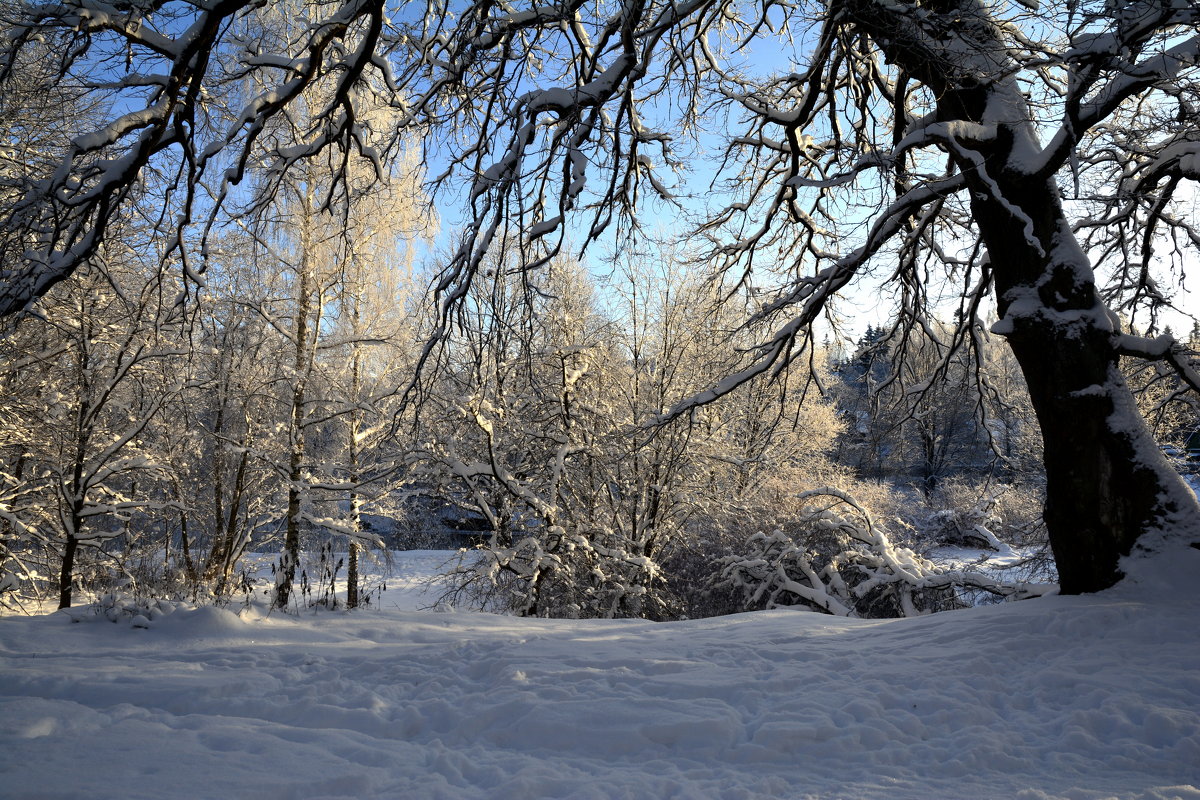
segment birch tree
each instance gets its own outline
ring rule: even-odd
[[[339,455],[337,468],[348,502],[345,530],[347,541],[347,608],[360,606],[359,561],[363,547],[377,540],[370,535],[364,518],[368,510],[396,512],[386,500],[402,476],[393,463],[401,460],[393,434],[397,390],[407,382],[412,366],[416,328],[412,297],[415,290],[413,267],[417,243],[430,241],[437,223],[416,179],[423,171],[410,151],[393,167],[391,180],[385,185],[371,187],[371,175],[361,169],[346,176],[357,183],[354,203],[341,218],[336,218],[335,259],[342,266],[334,295],[332,340],[325,348],[324,358],[331,362],[332,389],[344,407],[338,419],[344,449]],[[377,119],[388,111],[376,110]]]

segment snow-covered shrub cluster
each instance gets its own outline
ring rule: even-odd
[[[457,567],[441,578],[446,587],[440,602],[448,605],[488,609],[528,615],[571,618],[624,617],[668,618],[675,615],[662,588],[663,578],[658,564],[649,557],[636,555],[618,541],[607,547],[605,543],[616,538],[593,531],[567,532],[564,528],[530,531],[508,547],[494,540],[475,550],[461,552]]]
[[[128,624],[132,627],[141,628],[149,627],[150,623],[173,613],[180,608],[189,608],[190,604],[168,600],[140,597],[121,592],[110,592],[98,595],[92,603],[74,609],[69,613],[73,622],[104,620],[114,623]]]
[[[404,410],[394,400],[413,358],[412,351],[361,352],[336,340],[296,360],[293,340],[255,322],[273,304],[295,313],[295,302],[264,294],[255,310],[226,296],[208,304],[189,384],[179,386],[160,370],[170,352],[162,326],[139,330],[139,316],[169,312],[152,304],[130,309],[127,295],[97,295],[91,312],[113,314],[86,341],[68,331],[58,346],[85,354],[94,366],[86,375],[62,357],[36,374],[18,359],[44,331],[31,327],[4,341],[8,416],[19,423],[0,433],[3,452],[23,454],[0,471],[0,540],[6,563],[0,598],[12,608],[75,591],[222,604],[252,589],[241,560],[250,547],[279,553],[267,602],[290,609],[341,604],[333,588],[349,579],[362,605],[375,590],[356,565],[372,550],[426,543],[446,533],[449,514],[477,543],[445,577],[444,604],[554,617],[698,617],[787,604],[865,616],[913,613],[971,603],[971,592],[1021,595],[991,563],[972,577],[928,552],[938,545],[970,547],[1029,564],[1028,550],[1044,541],[1040,476],[1029,464],[1039,444],[1027,412],[996,387],[1013,376],[1007,363],[955,366],[955,391],[906,394],[888,381],[892,351],[881,331],[871,331],[857,352],[813,361],[813,372],[748,383],[660,424],[680,398],[697,396],[742,365],[738,352],[753,339],[727,307],[714,310],[708,285],[684,270],[659,275],[637,274],[601,293],[580,265],[562,258],[546,265],[535,282],[499,267],[475,299],[474,318],[429,357],[438,362]],[[117,334],[127,328],[158,342],[159,350],[140,349]],[[973,405],[968,389],[979,376],[992,394]],[[102,364],[126,366],[107,383],[95,384]],[[82,425],[64,387],[92,411]],[[55,409],[46,424],[36,424],[39,397]],[[1054,580],[1044,563],[1018,579]],[[422,324],[418,317],[388,321],[391,332]],[[929,377],[907,364],[906,381],[923,386]],[[292,365],[281,380],[269,363],[290,357]],[[138,286],[136,262],[125,279]]]
[[[1011,545],[1023,546],[1045,544],[1046,540],[1042,512],[1044,488],[1038,483],[1005,484],[966,478],[955,478],[943,482],[932,494],[924,506],[930,510],[909,514],[916,541],[925,546],[941,544],[959,545],[1000,551]]]
[[[908,548],[895,545],[866,509],[848,494],[832,488],[809,491],[800,498],[806,507],[786,532],[782,529],[750,535],[742,552],[723,558],[717,589],[728,589],[740,595],[743,611],[797,605],[839,616],[878,617],[908,616],[960,606],[954,591],[966,587],[1005,596],[1029,596],[1046,591],[1048,587],[1008,584],[974,572],[943,569]]]

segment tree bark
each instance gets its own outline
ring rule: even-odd
[[[362,426],[362,413],[358,405],[362,389],[361,351],[362,345],[360,337],[363,333],[361,308],[362,298],[357,292],[361,291],[362,281],[357,281],[354,289],[356,293],[351,299],[351,315],[354,338],[352,344],[350,397],[356,405],[349,415],[348,448],[349,480],[351,485],[350,498],[351,524],[356,535],[363,531],[362,502],[359,484],[361,480],[359,442]],[[359,607],[359,539],[355,536],[350,536],[348,544],[347,609],[353,609]]]
[[[223,516],[216,516],[217,532],[205,572],[205,580],[217,580],[215,591],[218,597],[224,595],[232,568],[242,553],[238,545],[241,538],[240,524],[249,455],[248,450],[243,449],[239,459],[233,486],[229,493],[227,510],[217,501],[215,510],[222,512]],[[242,441],[243,448],[248,442]]]
[[[1042,433],[1047,484],[1044,517],[1064,594],[1099,591],[1113,585],[1122,575],[1119,562],[1147,532],[1173,530],[1196,537],[1196,499],[1164,457],[1136,409],[1135,401],[1119,370],[1118,321],[1098,297],[1090,264],[1073,236],[1052,179],[1032,180],[996,170],[991,173],[1004,201],[975,191],[973,206],[994,269],[995,290],[1004,333],[1023,372]],[[1003,163],[1008,155],[1002,152],[992,163]]]
[[[288,500],[285,538],[276,581],[276,590],[272,605],[276,608],[285,608],[292,593],[296,569],[299,562],[299,546],[306,439],[307,422],[305,418],[307,381],[312,371],[316,338],[319,334],[320,302],[312,265],[313,234],[313,190],[310,182],[299,192],[300,214],[296,273],[298,284],[295,311],[294,337],[293,386],[290,413],[290,445],[288,465]]]
[[[1119,562],[1144,537],[1157,531],[1200,542],[1200,503],[1156,446],[1118,369],[1119,322],[1099,298],[1091,265],[1075,238],[1060,199],[1052,164],[1037,174],[1026,171],[1020,155],[1039,152],[1029,101],[1012,75],[1005,37],[988,9],[978,0],[941,0],[928,6],[920,26],[912,7],[869,0],[848,0],[846,8],[858,29],[870,36],[892,62],[927,86],[937,98],[937,121],[978,123],[985,136],[975,143],[955,139],[947,148],[969,185],[973,215],[986,245],[1001,322],[997,331],[1006,336],[1024,375],[1043,436],[1048,497],[1044,514],[1063,593],[1093,592],[1112,586],[1122,575]]]
[[[72,604],[73,574],[73,567],[78,546],[78,539],[71,534],[67,534],[64,545],[59,582],[59,609],[69,608]]]

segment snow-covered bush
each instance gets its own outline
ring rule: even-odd
[[[25,606],[25,602],[29,599],[29,591],[41,576],[18,559],[13,557],[4,557],[0,562],[0,609],[22,610]]]
[[[474,504],[493,532],[488,542],[451,577],[447,602],[536,615],[663,618],[695,615],[694,604],[680,598],[705,582],[728,531],[742,531],[776,509],[776,498],[795,494],[796,478],[822,457],[839,426],[830,403],[823,403],[815,390],[802,406],[803,389],[783,382],[747,385],[720,402],[706,403],[665,425],[662,417],[679,399],[700,393],[736,365],[736,357],[713,351],[713,343],[737,328],[719,315],[705,315],[713,290],[664,261],[653,280],[631,264],[630,286],[622,300],[629,323],[621,326],[604,317],[578,264],[553,262],[538,276],[546,282],[544,306],[534,318],[514,318],[502,299],[520,288],[497,269],[495,291],[479,299],[486,324],[461,333],[457,356],[488,353],[460,363],[452,346],[448,355],[454,368],[428,396],[426,411],[447,425],[431,427],[412,457],[429,485],[445,485]]]
[[[658,563],[652,558],[635,553],[610,531],[573,532],[557,527],[532,530],[507,547],[500,544],[496,537],[478,550],[462,550],[457,567],[444,576],[442,582],[447,588],[440,600],[441,605],[470,607],[524,615],[566,618],[598,618],[637,617],[660,619],[678,616],[663,588],[663,577]]]
[[[866,617],[909,616],[959,606],[954,590],[963,587],[1005,596],[1032,596],[1043,592],[1045,587],[1003,583],[981,574],[959,570],[942,570],[909,548],[896,546],[867,510],[850,495],[832,487],[803,493],[804,512],[789,528],[750,535],[741,553],[722,558],[720,576],[713,588],[718,592],[732,592],[739,597],[743,611],[798,605],[834,615]]]
[[[809,512],[806,493],[832,487],[834,491],[854,498],[854,502],[872,519],[892,520],[892,538],[904,537],[903,544],[909,544],[910,527],[901,519],[911,502],[889,482],[856,479],[850,471],[826,458],[821,450],[815,450],[800,459],[775,466],[764,478],[753,494],[728,499],[710,514],[693,521],[687,536],[681,538],[662,565],[673,595],[677,597],[684,616],[691,618],[708,617],[740,612],[747,609],[742,591],[723,579],[723,571],[729,560],[746,554],[748,538],[756,532],[777,531],[813,547],[819,546],[806,520]],[[839,428],[830,425],[825,431],[831,440]],[[826,541],[821,547],[828,549],[835,544]],[[818,439],[814,444],[818,446],[827,441]]]
[[[911,522],[917,530],[918,539],[923,543],[963,545],[1000,551],[1012,546],[1027,546],[1044,544],[1046,540],[1042,509],[1044,498],[1044,488],[1034,483],[1000,484],[957,478],[944,481],[929,499],[929,513],[913,515]]]
[[[122,592],[110,592],[99,595],[92,603],[62,610],[75,622],[106,620],[113,623],[127,623],[135,628],[147,628],[154,621],[164,616],[174,613],[177,609],[191,607],[186,603],[145,597]]]
[[[29,612],[40,608],[57,588],[54,578],[54,568],[57,554],[37,528],[7,524],[10,520],[2,520],[0,524],[0,611]]]

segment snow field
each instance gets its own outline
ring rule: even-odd
[[[686,622],[525,620],[484,614],[422,612],[388,607],[420,601],[417,578],[434,560],[417,554],[397,569],[411,578],[372,611],[299,616],[180,606],[141,629],[92,617],[74,624],[66,614],[0,619],[0,797],[13,798],[879,798],[1097,800],[1101,798],[1200,799],[1200,611],[1193,586],[1200,553],[1189,549],[1102,596],[1050,598],[907,620],[863,621],[785,610]]]

